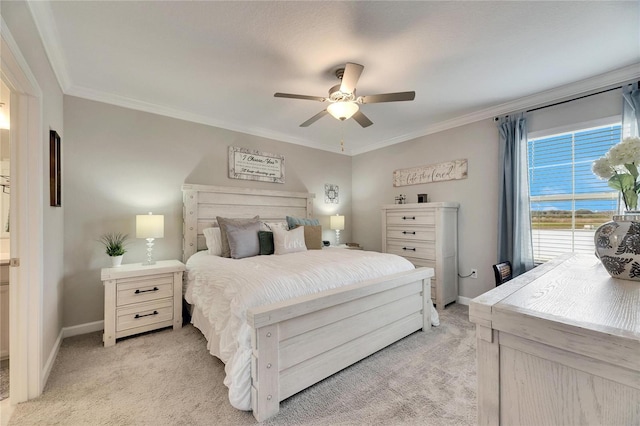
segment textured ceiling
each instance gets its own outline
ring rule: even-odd
[[[640,77],[640,2],[240,2],[57,1],[29,3],[64,93],[337,152],[343,136],[348,154],[360,153],[489,116],[531,103],[547,101],[607,83],[608,79]],[[365,105],[361,109],[375,124],[364,129],[352,120],[342,123],[328,115],[306,129],[298,125],[326,107],[318,102],[273,98],[275,91],[326,97],[328,89],[338,82],[333,72],[347,61],[366,66],[357,86],[358,95],[416,90],[416,101]],[[587,79],[581,86],[572,83]]]

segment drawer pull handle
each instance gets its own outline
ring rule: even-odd
[[[159,289],[156,287],[152,288],[154,289],[145,290],[141,290],[137,289],[135,292],[135,294],[142,294],[142,293],[158,291]]]
[[[416,232],[414,231],[403,231],[402,233],[406,235],[407,234],[416,235]]]
[[[159,312],[154,310],[153,313],[145,314],[144,315],[136,314],[134,318],[137,319],[149,316],[157,315],[158,313]]]
[[[416,248],[408,247],[403,247],[403,250],[407,250],[408,252],[408,250],[413,251],[415,252],[416,250]]]
[[[407,216],[403,216],[402,219],[405,220],[415,220],[416,218],[415,216],[409,217]]]

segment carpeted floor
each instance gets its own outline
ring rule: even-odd
[[[4,399],[8,398],[9,394],[9,360],[0,361],[0,401],[4,400]]]
[[[189,325],[176,332],[169,329],[121,340],[112,348],[103,348],[100,332],[69,338],[64,340],[42,397],[17,405],[9,425],[248,425],[257,423],[251,413],[235,410],[228,402],[222,362],[207,353],[205,340],[197,329]],[[282,402],[280,414],[264,423],[268,425],[476,425],[476,389],[475,328],[468,320],[468,307],[454,304],[441,313],[441,327],[433,328],[431,333],[417,332],[298,394]]]

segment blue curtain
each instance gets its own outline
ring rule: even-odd
[[[526,119],[524,114],[500,118],[498,126],[500,136],[499,155],[500,171],[498,241],[498,262],[511,261],[513,274],[515,276],[525,272],[533,267],[533,246],[532,242],[528,174],[527,137]]]
[[[623,98],[622,131],[623,138],[630,137],[636,137],[640,136],[640,92],[638,83],[627,85],[622,87]]]

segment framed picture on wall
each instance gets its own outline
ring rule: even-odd
[[[50,167],[50,206],[61,207],[61,141],[60,137],[55,130],[50,130],[50,159],[49,163]]]

